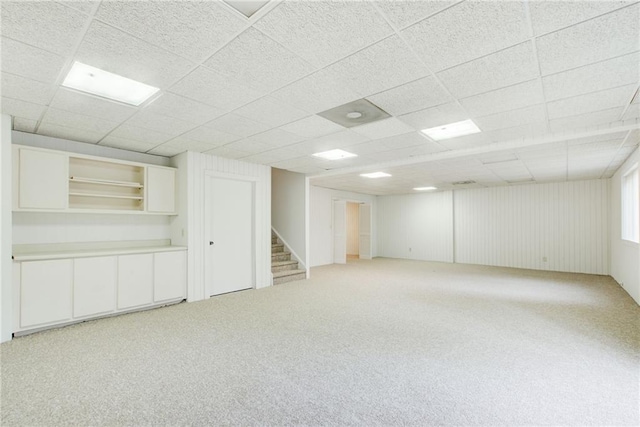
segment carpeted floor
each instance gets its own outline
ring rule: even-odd
[[[209,300],[94,321],[19,338],[1,345],[2,425],[93,425],[336,425],[639,425],[640,307],[609,277],[399,260],[353,260],[346,265],[314,268],[311,280],[220,296]]]

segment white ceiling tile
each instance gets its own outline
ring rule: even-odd
[[[404,134],[415,130],[414,128],[399,120],[396,118],[393,117],[366,124],[351,128],[351,130],[372,139],[378,139],[396,135]]]
[[[114,148],[118,148],[127,150],[131,151],[142,152],[146,152],[155,148],[157,144],[141,141],[117,137],[112,135],[105,137],[101,142],[100,140],[100,145],[108,146]]]
[[[322,168],[317,166],[310,165],[308,166],[304,166],[292,168],[290,168],[287,170],[294,172],[302,174],[307,174],[311,175],[326,171]]]
[[[463,106],[469,113],[473,117],[497,113],[542,103],[543,99],[542,89],[538,80],[532,80],[527,82],[522,83],[474,96],[462,99],[461,102]]]
[[[501,142],[519,139],[532,138],[548,133],[546,121],[542,122],[537,122],[529,124],[484,132],[493,142]]]
[[[104,135],[115,128],[119,123],[115,121],[107,120],[67,111],[54,108],[48,108],[42,120],[42,123],[47,123],[59,126],[90,131]]]
[[[627,110],[624,114],[621,119],[624,120],[628,120],[640,118],[640,104],[636,103],[630,104]]]
[[[221,146],[205,153],[220,157],[232,159],[236,159],[244,157],[252,154],[247,152],[246,152],[229,148],[225,146]]]
[[[549,125],[552,132],[558,132],[570,130],[583,129],[591,128],[600,125],[617,121],[622,113],[623,108],[613,108],[605,110],[590,113],[550,120]]]
[[[139,109],[131,106],[71,90],[60,87],[51,102],[50,106],[59,109],[113,121],[121,122],[132,116]]]
[[[256,27],[289,49],[317,66],[324,66],[358,50],[392,33],[392,29],[369,2],[340,1],[322,2],[310,1],[308,2],[283,2],[254,25]]]
[[[422,110],[411,113],[398,117],[400,120],[412,126],[417,130],[420,130],[465,120],[469,118],[467,113],[456,103],[450,103]]]
[[[160,147],[173,147],[178,148],[182,151],[191,151],[202,152],[209,151],[220,146],[220,144],[210,143],[200,141],[196,141],[188,138],[184,136],[179,136],[159,146]]]
[[[2,72],[1,84],[2,96],[42,105],[47,105],[51,99],[55,90],[54,86],[29,79],[16,75]]]
[[[367,99],[390,114],[396,116],[413,112],[435,106],[451,102],[453,99],[442,86],[440,86],[434,77],[429,76],[368,97]]]
[[[536,0],[528,2],[534,31],[536,35],[544,34],[553,31],[578,23],[632,3],[632,1],[556,1]]]
[[[324,118],[316,115],[310,116],[283,126],[280,129],[303,137],[310,138],[318,137],[343,130],[343,127]]]
[[[148,151],[149,154],[160,155],[160,156],[171,157],[176,155],[185,151],[184,149],[178,147],[174,147],[166,146],[164,144],[153,148],[154,149]]]
[[[227,114],[216,119],[206,124],[206,127],[230,134],[237,135],[241,137],[247,137],[268,130],[269,126],[241,116],[233,114]]]
[[[632,83],[640,83],[640,53],[635,53],[627,55],[560,73],[543,77],[546,100],[550,101],[588,93]]]
[[[1,7],[2,35],[51,52],[63,55],[71,53],[82,34],[83,29],[88,16],[76,10],[67,7],[61,4],[49,1],[3,1]]]
[[[245,85],[260,90],[272,91],[294,81],[299,79],[312,72],[315,68],[296,55],[254,28],[249,28],[206,61],[205,65],[222,75],[232,78]]]
[[[309,113],[281,102],[269,97],[264,97],[246,105],[234,111],[234,114],[262,123],[270,127],[278,127],[298,120],[309,115]]]
[[[584,153],[596,151],[608,150],[612,150],[616,151],[622,144],[622,139],[614,140],[595,142],[576,145],[569,145],[568,152],[570,156],[580,152]]]
[[[307,111],[311,113],[317,113],[352,101],[360,98],[360,95],[351,89],[333,73],[324,69],[289,85],[270,94],[270,96],[279,100]]]
[[[262,96],[262,93],[255,90],[238,84],[225,77],[218,74],[204,67],[199,67],[170,88],[170,92],[187,97],[224,110],[228,111],[250,102]]]
[[[384,14],[396,28],[403,28],[411,24],[428,17],[459,1],[460,0],[436,1],[430,1],[412,0],[404,1],[376,1],[375,4]]]
[[[393,36],[360,51],[328,67],[329,71],[335,73],[353,90],[363,97],[378,93],[417,79],[426,76],[429,72],[415,56],[398,36]]]
[[[59,1],[57,2],[72,8],[82,12],[88,14],[92,13],[94,9],[101,0],[70,0],[68,1]]]
[[[110,133],[109,137],[110,141],[114,141],[116,139],[123,140],[136,141],[141,143],[145,143],[154,147],[167,141],[172,139],[173,135],[168,135],[163,133],[125,124],[123,124]]]
[[[299,142],[305,138],[299,136],[285,131],[280,129],[275,128],[268,131],[251,136],[246,139],[252,140],[264,143],[268,145],[271,149],[290,145]]]
[[[283,160],[282,155],[278,153],[274,152],[274,151],[269,151],[258,154],[255,154],[242,158],[242,161],[246,161],[248,162],[267,165],[268,164],[276,163]]]
[[[224,132],[205,126],[201,126],[182,135],[183,138],[209,144],[215,146],[226,144],[241,139],[241,137]]]
[[[147,110],[142,110],[128,120],[125,124],[156,131],[169,135],[176,136],[194,128],[195,127],[193,123],[170,117],[157,114]]]
[[[204,60],[221,47],[246,25],[245,21],[219,2],[207,1],[103,1],[96,13],[97,18],[109,23],[154,45],[196,61]]]
[[[56,81],[65,63],[65,59],[61,56],[3,37],[0,42],[1,46],[1,59],[0,64],[3,71],[14,74],[38,81],[51,84]]]
[[[344,149],[348,151],[348,147],[367,141],[367,138],[350,130],[346,130],[328,135],[315,139],[302,142],[288,146],[287,148],[301,155],[308,155],[319,152],[335,149]]]
[[[530,38],[524,7],[520,2],[509,1],[475,2],[462,2],[430,18],[424,20],[402,31],[403,35],[407,38],[414,49],[434,71],[439,71],[494,52],[521,42]]]
[[[0,110],[3,114],[7,114],[16,117],[20,117],[33,120],[39,120],[46,107],[36,104],[14,99],[2,97],[0,105]]]
[[[249,155],[267,151],[272,148],[266,143],[252,139],[247,138],[227,144],[223,147],[233,150],[246,153]]]
[[[93,132],[89,130],[73,128],[61,126],[51,123],[46,123],[42,122],[38,128],[37,133],[42,135],[87,143],[97,143],[104,135],[104,133]]]
[[[94,20],[88,30],[75,56],[76,60],[82,63],[160,88],[165,88],[192,69],[195,65],[180,57],[107,25]]]
[[[438,141],[438,145],[439,144],[447,149],[454,150],[470,148],[474,148],[491,144],[492,142],[486,134],[485,136],[482,132],[478,134],[474,134]]]
[[[592,93],[555,101],[547,103],[547,106],[550,119],[555,119],[589,113],[617,107],[624,107],[631,98],[636,89],[636,85],[632,84],[612,89],[608,89]]]
[[[177,95],[170,93],[164,93],[149,105],[144,108],[144,110],[155,114],[171,117],[195,124],[201,124],[209,121],[224,114],[223,110]]]
[[[443,83],[455,97],[462,98],[533,79],[538,77],[539,73],[532,42],[528,41],[521,44],[440,72],[437,75]]]
[[[489,131],[525,125],[532,123],[538,123],[546,121],[545,104],[539,104],[519,109],[513,110],[486,116],[474,118],[473,120],[482,131]]]
[[[35,132],[35,129],[37,125],[37,120],[34,120],[17,117],[13,117],[13,130],[31,133]]]
[[[537,48],[540,66],[543,75],[555,73],[637,51],[640,47],[640,40],[637,36],[640,32],[640,5],[637,4],[620,10],[544,36],[537,39]]]
[[[616,140],[622,142],[627,135],[627,130],[622,132],[615,132],[606,134],[567,140],[567,144],[570,146],[574,145],[589,144],[610,141]]]

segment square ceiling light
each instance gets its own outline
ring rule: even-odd
[[[148,99],[160,89],[116,74],[114,74],[79,62],[75,62],[62,84],[62,86],[131,105],[138,106]]]
[[[358,155],[339,149],[334,149],[327,151],[313,154],[313,156],[322,158],[330,160],[337,160],[355,157]]]
[[[223,1],[244,15],[249,18],[270,1],[271,0],[225,0]]]
[[[422,130],[422,132],[435,141],[448,139],[452,138],[482,132],[471,119],[468,120],[452,123],[445,125]]]
[[[347,128],[349,128],[365,124],[391,117],[389,114],[372,103],[365,99],[360,99],[316,114],[317,115]]]
[[[368,178],[377,178],[390,177],[391,175],[387,173],[383,172],[376,172],[372,173],[368,173],[360,174],[360,176]]]

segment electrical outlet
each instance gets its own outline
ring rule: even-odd
[[[546,256],[542,258],[543,263],[544,262],[547,262],[548,260]]]

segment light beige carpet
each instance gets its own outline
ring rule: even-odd
[[[314,268],[311,280],[221,296],[210,300],[95,321],[23,337],[1,345],[2,425],[95,425],[422,425],[639,425],[640,339],[640,307],[609,277],[385,259]]]

